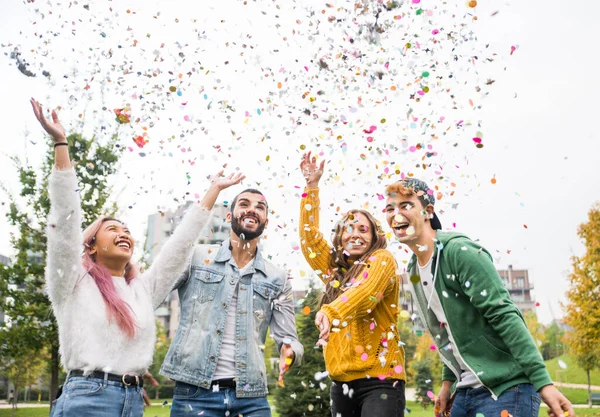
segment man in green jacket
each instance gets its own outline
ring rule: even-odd
[[[419,313],[432,335],[443,363],[442,386],[436,404],[436,411],[444,416],[452,412],[452,417],[482,416],[489,417],[537,417],[541,398],[549,407],[549,415],[574,417],[572,405],[553,385],[541,356],[518,308],[514,305],[495,268],[490,254],[481,246],[459,233],[441,231],[441,224],[434,210],[435,198],[426,183],[413,177],[387,186],[386,218],[399,242],[407,245],[414,253],[407,268]]]

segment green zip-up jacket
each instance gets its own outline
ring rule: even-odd
[[[433,337],[444,364],[441,379],[454,382],[453,392],[462,372],[453,354],[454,349],[495,399],[507,389],[520,383],[532,383],[537,391],[552,383],[542,358],[519,310],[512,301],[493,264],[492,257],[486,249],[459,233],[438,231],[432,263],[435,290],[439,298],[448,323],[441,324],[430,309],[421,284],[415,276],[419,276],[416,255],[412,256],[408,269],[413,287],[420,313]],[[456,346],[451,347],[448,332],[452,337]]]

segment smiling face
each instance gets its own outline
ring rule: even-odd
[[[126,264],[131,258],[133,253],[135,241],[131,236],[129,229],[123,224],[116,220],[107,220],[102,223],[90,247],[89,253],[93,256],[96,262],[105,265],[113,264],[117,261],[124,261]]]
[[[267,214],[267,204],[263,195],[252,192],[244,192],[236,197],[233,212],[227,213],[227,220],[231,222],[232,226],[232,231],[240,238],[246,240],[252,240],[261,236],[268,223]]]
[[[387,198],[386,213],[386,219],[397,239],[402,243],[408,243],[419,240],[423,233],[426,227],[431,227],[428,220],[433,213],[433,206],[430,204],[425,207],[417,195],[404,195],[397,193],[393,193]]]
[[[348,217],[344,223],[341,238],[341,242],[345,251],[349,254],[350,259],[359,259],[371,247],[373,240],[373,226],[367,218],[359,212],[348,214]]]

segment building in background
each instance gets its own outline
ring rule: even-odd
[[[527,269],[513,269],[512,265],[508,265],[508,269],[497,270],[506,287],[510,294],[511,299],[522,312],[535,309],[535,300],[532,295],[533,288],[533,283],[530,282]]]
[[[535,309],[535,300],[532,293],[534,287],[530,281],[527,269],[513,269],[512,265],[508,265],[508,269],[499,269],[497,271],[509,293],[512,300],[522,313]],[[411,295],[408,291],[408,286],[413,285],[409,282],[407,274],[402,274],[403,286],[406,291],[401,293],[400,300],[401,308],[412,313],[418,310]],[[418,330],[424,330],[424,328],[419,327]]]
[[[147,234],[145,248],[148,264],[151,265],[153,261],[157,256],[164,244],[174,231],[179,224],[186,210],[194,203],[189,201],[172,212],[159,212],[148,217]],[[206,244],[219,244],[230,236],[231,225],[224,220],[229,208],[221,204],[215,204],[213,210],[213,216],[212,223],[206,227],[197,243]],[[178,326],[180,309],[178,296],[175,290],[167,298],[158,308],[155,312],[156,319],[166,328],[168,338],[173,337]]]

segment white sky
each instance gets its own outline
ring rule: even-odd
[[[322,197],[325,231],[334,217],[330,202],[344,210],[366,204],[381,219],[382,202],[375,195],[396,178],[376,179],[389,161],[439,187],[444,196],[436,205],[444,227],[454,228],[478,240],[493,253],[498,267],[528,268],[536,289],[539,318],[545,323],[562,314],[559,301],[564,299],[571,256],[584,251],[575,231],[599,196],[600,180],[597,174],[600,146],[593,133],[599,85],[593,70],[597,65],[592,31],[600,6],[591,0],[572,8],[559,1],[497,2],[479,1],[476,23],[462,15],[470,11],[464,2],[421,1],[420,7],[433,13],[424,20],[416,17],[407,4],[401,9],[408,12],[373,45],[355,33],[356,44],[346,43],[341,26],[327,23],[326,16],[345,16],[334,8],[321,15],[322,2],[277,2],[265,1],[202,6],[181,2],[95,0],[87,11],[80,4],[37,2],[29,3],[4,2],[0,7],[0,81],[0,123],[4,132],[0,170],[3,183],[15,191],[17,178],[8,157],[15,154],[36,164],[47,147],[27,100],[33,96],[50,106],[61,106],[64,123],[81,132],[77,114],[85,112],[85,134],[100,126],[119,134],[123,144],[133,149],[124,155],[113,193],[135,236],[143,240],[146,216],[161,208],[175,208],[185,192],[204,193],[205,176],[227,162],[229,170],[239,168],[249,176],[245,184],[263,189],[274,211],[265,244],[274,261],[290,268],[295,277],[310,271],[296,247],[299,192],[303,180],[297,168],[302,145],[323,151],[330,163]],[[425,44],[432,28],[440,29],[439,40],[461,23],[478,37],[450,51],[448,42],[439,43],[435,54],[400,52],[408,39]],[[440,62],[427,80],[433,91],[418,104],[408,100],[418,74],[435,60]],[[10,52],[9,42],[19,47],[37,78],[24,77],[5,54]],[[117,126],[111,111],[129,104],[141,123]],[[414,168],[424,154],[406,150],[417,143],[433,146],[432,169]],[[10,254],[9,232],[4,205],[0,210],[0,253]],[[363,61],[350,55],[345,61],[336,55],[344,41],[347,49],[367,53]],[[141,151],[130,139],[142,133],[146,125],[150,142]],[[369,152],[364,129],[377,125],[372,145],[383,153]],[[481,58],[473,65],[451,59],[456,52]],[[361,71],[384,71],[383,81],[353,75]],[[313,57],[324,58],[331,70],[319,71]],[[476,149],[471,138],[482,131],[484,148]],[[443,63],[449,59],[454,78],[449,81]],[[52,74],[50,82],[41,75],[40,63]],[[418,120],[416,128],[410,127],[408,108]],[[434,125],[421,136],[423,118]],[[183,95],[165,94],[173,84]],[[455,94],[458,108],[452,111],[450,94]],[[222,200],[229,200],[240,188],[227,192]],[[345,76],[349,90],[337,89]],[[308,107],[319,119],[301,114]],[[494,63],[483,64],[483,57],[494,57]],[[394,246],[400,261],[408,259]],[[304,11],[314,5],[315,17]],[[467,101],[483,106],[475,111]],[[388,89],[394,80],[397,92]],[[438,74],[445,78],[433,85]],[[340,8],[347,2],[331,2]],[[322,121],[331,115],[333,124]],[[457,120],[466,120],[458,130]],[[484,85],[488,77],[496,83]]]

